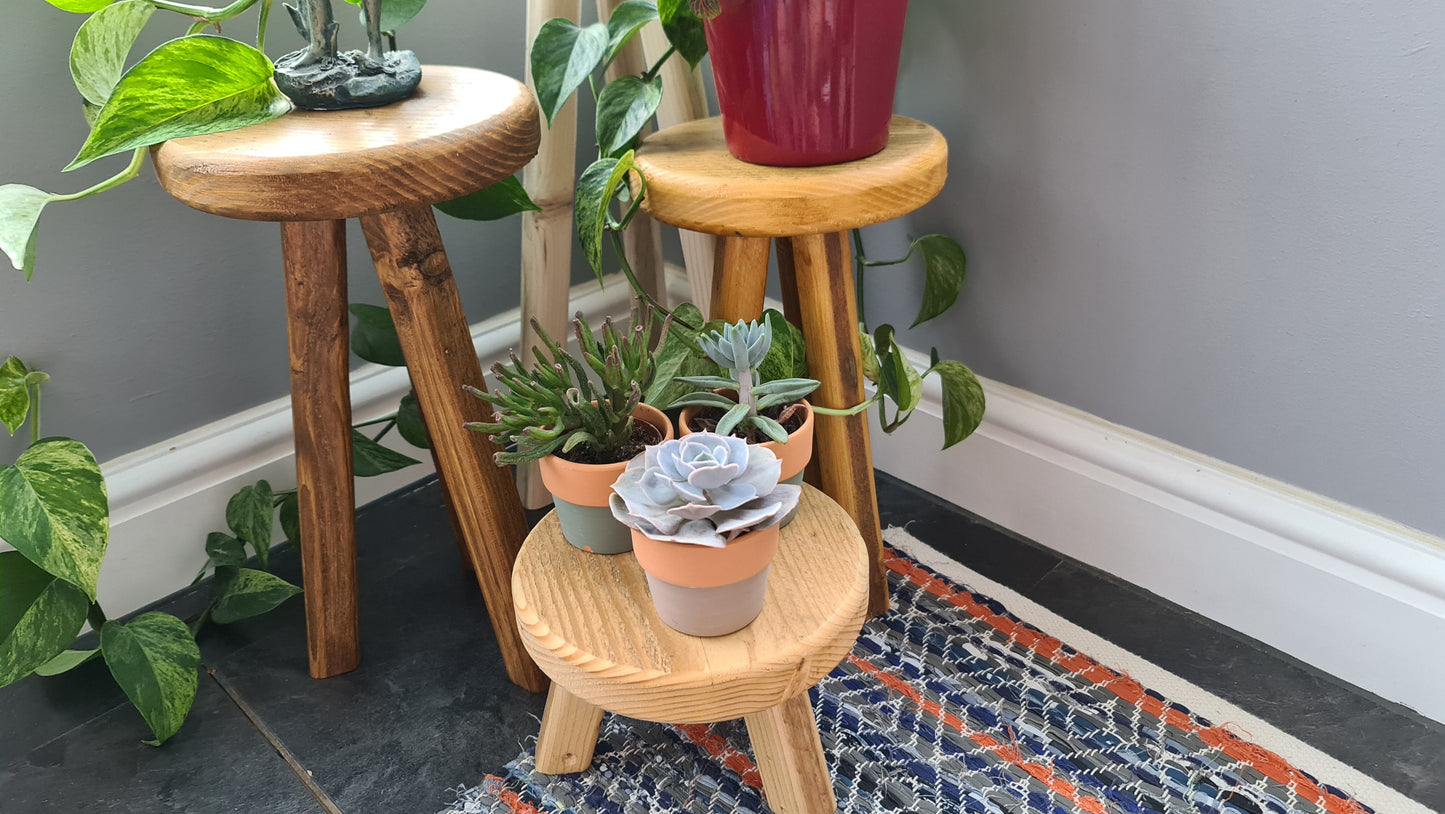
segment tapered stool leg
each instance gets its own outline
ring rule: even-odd
[[[431,208],[425,207],[361,217],[362,225],[397,331],[436,456],[440,476],[458,526],[463,532],[510,679],[534,693],[546,688],[547,680],[523,648],[512,614],[511,567],[528,529],[511,473],[492,462],[496,444],[462,427],[465,422],[490,419],[486,404],[462,391],[462,386],[486,387]]]
[[[723,239],[715,257],[709,318],[730,321],[758,319],[764,308],[771,238],[745,237],[728,237]]]
[[[794,260],[792,238],[774,238],[779,278],[784,317],[792,324],[802,330],[802,316]],[[805,468],[805,482],[817,488],[821,488],[820,465],[818,455],[813,455]],[[804,335],[806,341],[806,331]]]
[[[793,257],[803,328],[808,345],[809,375],[821,383],[811,399],[820,406],[837,409],[854,406],[864,399],[861,349],[855,293],[851,272],[851,254],[847,233],[792,237]],[[870,588],[868,616],[877,616],[888,610],[888,590],[869,441],[868,417],[865,413],[847,417],[818,415],[815,420],[815,456],[821,489],[840,504],[854,519],[869,550]]]
[[[354,670],[360,662],[359,635],[349,381],[345,221],[282,222],[282,242],[287,308],[292,406],[297,466],[297,486],[310,675],[319,679]]]
[[[590,766],[599,734],[600,723],[603,716],[603,709],[579,698],[555,682],[549,691],[536,747],[536,769],[544,774],[563,774],[583,771]]]
[[[831,780],[808,693],[804,692],[773,708],[744,716],[769,807],[778,814],[831,814],[837,809]]]

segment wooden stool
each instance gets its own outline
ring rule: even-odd
[[[538,113],[533,95],[513,78],[474,69],[428,66],[415,97],[384,108],[322,113],[300,112],[236,131],[168,141],[152,153],[161,185],[173,196],[196,209],[232,218],[281,222],[310,672],[318,679],[352,670],[360,664],[350,409],[345,219],[359,217],[388,303],[427,428],[444,493],[482,589],[511,680],[534,692],[546,688],[546,679],[525,653],[511,619],[510,567],[528,527],[510,473],[492,463],[493,444],[461,425],[490,415],[483,403],[461,391],[464,383],[484,388],[483,375],[430,206],[488,186],[515,173],[533,157],[539,141]]]
[[[771,241],[776,238],[785,316],[801,326],[807,341],[809,374],[821,383],[811,400],[822,407],[841,408],[859,404],[864,398],[857,310],[848,230],[893,219],[917,209],[938,195],[947,175],[947,145],[940,132],[927,124],[895,115],[887,148],[872,157],[839,165],[801,168],[768,167],[744,163],[727,153],[720,117],[677,125],[645,138],[635,158],[648,183],[643,208],[655,219],[684,229],[723,236],[714,267],[710,319],[756,319],[763,311]],[[889,608],[866,413],[847,418],[817,415],[815,430],[816,483],[854,518],[870,552],[870,617]]]
[[[524,644],[552,681],[535,752],[538,771],[553,774],[581,771],[590,766],[604,710],[639,719],[669,723],[708,723],[744,717],[771,808],[780,814],[820,814],[836,810],[831,782],[807,690],[830,672],[852,648],[864,619],[868,592],[868,553],[849,515],[819,491],[805,485],[798,517],[785,529],[769,573],[766,604],[760,616],[742,631],[716,638],[691,637],[664,626],[653,607],[644,573],[632,553],[607,556],[584,553],[565,542],[554,512],[530,533],[513,571],[513,595]]]

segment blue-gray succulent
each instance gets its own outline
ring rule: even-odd
[[[674,401],[672,406],[694,406],[713,407],[726,411],[715,427],[718,434],[729,435],[736,431],[754,429],[771,440],[787,444],[787,431],[778,421],[763,414],[763,410],[801,400],[820,386],[816,380],[804,378],[785,378],[759,383],[757,370],[772,346],[772,327],[770,322],[744,322],[740,320],[697,338],[698,345],[710,359],[728,372],[729,376],[702,376],[678,377],[677,381],[699,388],[699,392],[686,395]],[[713,390],[728,390],[736,393],[736,398],[731,398]]]
[[[749,444],[741,438],[703,432],[647,447],[643,455],[632,460],[614,484],[609,506],[616,519],[653,539],[721,548],[737,536],[778,523],[793,510],[801,496],[801,487],[779,483],[781,464],[773,453],[763,445]]]

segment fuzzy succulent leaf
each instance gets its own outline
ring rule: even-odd
[[[647,448],[643,455],[631,461],[613,486],[610,508],[616,519],[654,539],[722,548],[738,536],[776,523],[792,511],[801,495],[800,487],[779,483],[781,463],[767,447],[749,444],[738,438],[712,433],[697,433]]]

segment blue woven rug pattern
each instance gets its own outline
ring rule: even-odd
[[[810,693],[841,811],[850,814],[988,812],[1036,812],[1040,814],[1168,812],[1215,814],[1371,814],[1371,809],[1260,748],[1085,656],[1014,616],[992,599],[969,591],[890,549],[889,564],[894,610],[866,624],[854,651]],[[742,721],[679,727],[606,715],[591,769],[572,775],[552,776],[536,773],[531,752],[522,754],[499,776],[462,792],[450,812],[498,814],[687,812],[697,814],[769,812]]]

